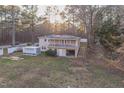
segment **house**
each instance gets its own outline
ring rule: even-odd
[[[45,36],[39,37],[39,42],[40,50],[42,51],[46,51],[50,49],[58,51],[57,52],[57,56],[72,56],[77,57],[80,46],[80,42],[81,38],[79,37],[74,36],[70,35],[49,35]]]

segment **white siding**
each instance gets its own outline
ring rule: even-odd
[[[48,49],[48,39],[46,38],[39,38],[39,42],[40,50],[43,51],[47,51]]]
[[[17,47],[12,47],[8,48],[8,54],[11,54],[17,51]]]
[[[3,54],[3,48],[0,48],[0,56],[4,55]]]
[[[30,55],[36,55],[40,54],[40,48],[39,47],[35,47],[31,46],[32,47],[23,47],[23,54]]]
[[[87,39],[81,39],[80,42],[87,42]]]

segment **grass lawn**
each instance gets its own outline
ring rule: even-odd
[[[15,53],[17,54],[12,54],[24,58],[23,60],[17,61],[13,61],[9,59],[6,59],[0,58],[0,87],[124,87],[123,76],[115,75],[117,74],[110,73],[104,68],[98,67],[100,66],[94,65],[89,63],[88,65],[84,64],[83,65],[83,60],[79,58],[75,59],[71,58],[51,57],[47,57],[43,55],[35,56],[37,57],[24,56],[20,53]]]

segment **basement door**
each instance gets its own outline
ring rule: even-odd
[[[66,55],[69,56],[75,56],[75,50],[66,50]]]

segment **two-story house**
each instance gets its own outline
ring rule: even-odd
[[[78,37],[69,35],[49,35],[45,36],[39,37],[39,44],[41,51],[46,51],[50,49],[53,49],[57,51],[57,55],[60,56],[72,56],[77,57],[80,45],[80,39],[82,38]]]

